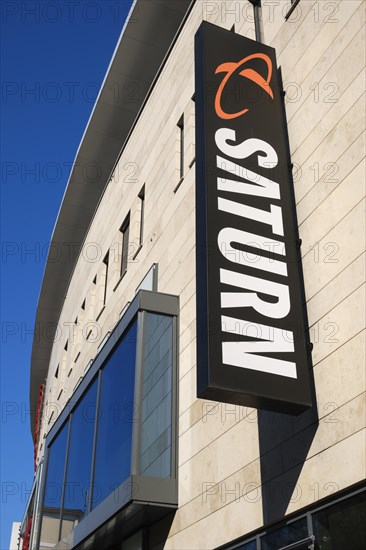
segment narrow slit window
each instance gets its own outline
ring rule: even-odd
[[[105,279],[104,286],[103,301],[103,305],[107,304],[106,303],[107,293],[108,275],[109,259],[109,252],[108,252],[105,257],[103,261],[103,262],[105,265]]]
[[[285,20],[287,21],[296,8],[300,1],[301,0],[291,0],[291,4],[289,9],[286,15],[285,16]]]
[[[129,213],[127,217],[122,225],[120,230],[122,234],[122,244],[121,267],[121,271],[120,273],[121,277],[127,272],[128,258],[129,239],[130,217]]]
[[[145,200],[145,187],[144,185],[138,196],[138,197],[140,201],[140,217],[139,238],[139,246],[141,247],[143,243],[144,233],[144,220]]]
[[[51,413],[50,418],[49,416],[48,424],[50,424],[54,415],[54,409]],[[45,433],[44,436],[45,438]]]
[[[184,174],[184,117],[183,114],[177,125],[179,129],[180,133],[179,142],[179,153],[180,157],[179,162],[179,172],[180,178],[183,178]]]

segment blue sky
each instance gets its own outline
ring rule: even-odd
[[[69,1],[63,0],[42,1],[9,1],[1,3],[1,144],[1,372],[1,513],[0,550],[8,550],[12,521],[21,521],[33,477],[33,448],[29,419],[29,379],[33,329],[38,298],[46,259],[47,249],[69,174],[69,166],[72,162],[132,0]]]

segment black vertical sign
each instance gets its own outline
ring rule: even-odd
[[[309,374],[309,353],[304,298],[293,194],[289,175],[287,139],[274,49],[211,24],[203,22],[195,37],[196,87],[196,159],[197,287],[197,397],[297,414],[311,405]]]

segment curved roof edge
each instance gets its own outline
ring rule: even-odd
[[[47,376],[52,349],[59,319],[73,272],[90,225],[105,188],[109,181],[115,165],[149,95],[181,28],[195,0],[134,0],[121,34],[95,104],[80,143],[55,225],[38,302],[31,360],[30,392],[31,426],[32,436],[35,422],[37,402],[40,384],[44,383]]]

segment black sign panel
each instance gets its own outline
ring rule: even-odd
[[[292,184],[289,174],[289,158],[282,100],[274,49],[208,23],[203,22],[196,35],[196,120],[197,296],[197,397],[296,414],[311,406],[309,374],[309,351],[302,279]]]

